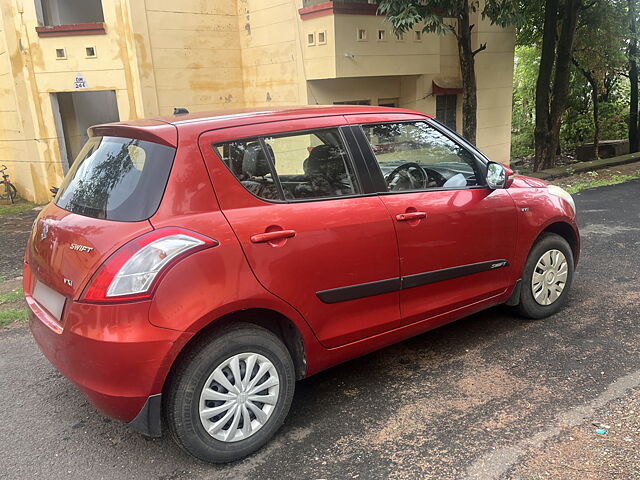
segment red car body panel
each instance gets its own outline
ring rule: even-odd
[[[576,262],[579,254],[579,237],[574,215],[566,201],[546,193],[544,182],[517,176],[509,189],[492,191],[486,188],[394,194],[371,193],[354,197],[276,204],[254,197],[238,182],[211,147],[218,142],[293,131],[387,121],[424,120],[427,116],[397,109],[334,106],[287,109],[272,112],[238,111],[209,115],[193,114],[93,127],[92,134],[137,138],[177,147],[167,185],[157,211],[145,222],[118,222],[88,218],[65,211],[51,202],[38,216],[25,255],[24,292],[32,310],[30,326],[37,343],[49,360],[105,414],[128,422],[135,419],[149,397],[162,393],[166,378],[182,351],[197,334],[227,315],[250,309],[270,310],[289,320],[297,329],[304,348],[305,376],[489,307],[506,302],[521,275],[528,251],[543,230],[558,224],[573,231]],[[147,232],[163,227],[182,227],[218,241],[217,246],[193,253],[176,263],[162,276],[150,300],[93,304],[82,301],[82,293],[98,268],[123,244]],[[316,293],[343,287],[375,283],[464,265],[501,260],[509,263],[499,268],[411,288],[334,303],[323,302]],[[58,321],[32,297],[37,280],[66,298],[62,316]],[[252,243],[251,236],[277,230],[294,230],[295,236],[270,243]],[[428,217],[416,222],[397,222],[396,215],[425,210]],[[70,249],[73,243],[93,248],[90,255]],[[41,238],[44,224],[48,233]]]
[[[392,217],[411,211],[427,213],[427,218],[413,222],[395,222],[400,252],[402,277],[489,261],[497,262],[506,260],[509,266],[474,274],[473,281],[463,276],[401,291],[402,316],[405,324],[436,316],[449,310],[459,308],[485,298],[503,294],[515,283],[513,258],[515,253],[517,218],[513,201],[506,190],[469,189],[456,191],[438,191],[381,196]]]
[[[546,184],[540,180],[521,176],[516,176],[512,186],[507,190],[515,202],[518,212],[518,239],[515,260],[515,264],[523,267],[530,249],[541,232],[555,224],[567,225],[573,233],[573,242],[571,242],[574,254],[574,264],[578,264],[580,253],[580,236],[574,213],[567,202],[556,196],[545,194]]]
[[[190,338],[191,333],[158,328],[149,323],[150,301],[111,305],[94,305],[78,302],[68,301],[64,314],[64,329],[55,329],[54,319],[48,318],[45,311],[35,311],[30,320],[31,331],[40,348],[52,364],[81,390],[95,406],[109,416],[125,421],[131,421],[141,409],[151,392],[160,392],[167,373],[179,351]],[[27,299],[30,304],[34,301],[31,296],[34,279],[27,264],[23,282]]]
[[[29,240],[28,261],[33,274],[47,285],[71,300],[77,300],[86,284],[97,269],[111,253],[128,241],[152,230],[152,226],[148,221],[136,222],[115,222],[85,217],[63,210],[52,202],[45,206],[34,223],[34,227]],[[70,248],[73,244],[85,246],[94,249],[88,255]],[[65,283],[65,279],[70,280],[72,284]],[[42,233],[46,227],[46,233]]]
[[[397,244],[393,225],[385,208],[378,197],[339,198],[320,201],[283,204],[270,203],[253,196],[236,181],[214,152],[211,145],[235,138],[339,125],[345,123],[341,117],[321,117],[317,119],[300,120],[226,129],[206,133],[201,136],[200,145],[224,214],[233,227],[251,267],[257,278],[265,288],[300,312],[314,331],[322,344],[330,348],[371,336],[400,325],[399,294],[395,292],[334,304],[325,304],[316,296],[318,292],[355,284],[362,284],[399,276]],[[252,243],[250,239],[253,235],[276,230],[295,230],[295,236],[278,243]]]

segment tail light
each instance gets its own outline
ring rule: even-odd
[[[218,245],[217,241],[196,233],[179,228],[162,228],[148,233],[137,238],[126,244],[109,257],[94,276],[85,290],[81,300],[91,302],[107,302],[146,299],[151,297],[155,286],[163,274],[175,263],[186,256],[200,250]]]

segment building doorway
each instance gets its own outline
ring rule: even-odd
[[[72,164],[88,138],[87,129],[91,126],[104,123],[116,122],[120,120],[118,111],[115,91],[111,90],[103,91],[67,92],[53,93],[51,98],[60,148],[61,159],[65,173]]]

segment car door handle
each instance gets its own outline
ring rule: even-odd
[[[408,212],[406,213],[396,215],[396,220],[400,222],[411,221],[419,220],[424,219],[428,216],[426,212]]]
[[[279,231],[268,232],[254,235],[250,237],[251,243],[267,243],[294,237],[296,234],[296,230],[277,230]]]

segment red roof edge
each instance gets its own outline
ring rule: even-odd
[[[433,95],[453,95],[462,94],[463,92],[463,88],[446,88],[438,86],[434,80],[432,83],[432,91]]]
[[[337,14],[371,15],[377,15],[378,6],[374,4],[369,4],[345,2],[340,2],[328,1],[299,9],[298,11],[302,20],[328,15]]]

